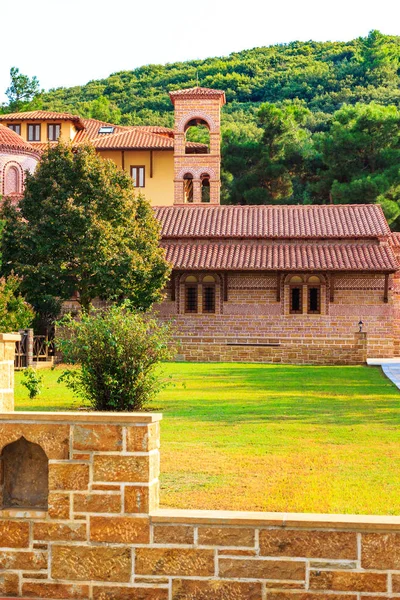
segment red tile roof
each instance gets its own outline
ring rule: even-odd
[[[174,140],[168,137],[141,130],[142,129],[130,129],[110,134],[99,134],[96,138],[92,138],[90,141],[96,149],[174,149]]]
[[[225,92],[222,90],[200,87],[193,87],[191,88],[181,89],[168,92],[173,105],[176,98],[220,98],[221,105],[225,104],[226,101],[225,96]]]
[[[36,154],[34,147],[29,143],[23,140],[24,139],[15,132],[1,124],[0,125],[0,148],[4,150],[11,149]]]
[[[279,206],[202,206],[164,207],[155,208],[156,216],[162,224],[162,237],[167,238],[331,238],[349,238],[384,237],[392,235],[380,205],[367,205]]]
[[[400,249],[400,232],[392,232],[391,238],[391,242],[393,246],[397,249]]]
[[[371,243],[359,244],[321,243],[311,242],[292,243],[232,242],[226,241],[205,243],[193,241],[192,243],[167,240],[161,243],[166,251],[166,257],[175,269],[239,270],[306,271],[312,270],[345,271],[379,271],[394,272],[400,268],[390,247]]]
[[[48,111],[38,110],[36,111],[18,112],[14,113],[4,114],[0,114],[0,121],[31,121],[44,120],[67,121],[73,121],[78,128],[83,128],[83,122],[79,116],[68,113],[63,113]]]

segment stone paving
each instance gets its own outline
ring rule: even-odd
[[[375,359],[367,359],[367,364],[371,366],[381,366],[383,373],[395,384],[398,389],[400,389],[400,358],[382,359]]]

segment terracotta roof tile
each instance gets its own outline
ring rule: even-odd
[[[157,217],[162,224],[162,234],[164,238],[184,237],[209,238],[345,238],[385,237],[391,234],[388,224],[379,205],[346,205],[302,206],[293,205],[285,206],[207,206],[159,207],[155,209]]]
[[[391,242],[393,246],[397,249],[400,249],[400,232],[392,232],[391,238]]]
[[[35,148],[31,144],[27,142],[20,136],[15,132],[4,125],[0,124],[0,148],[5,149],[12,149],[30,153],[35,153]]]
[[[221,105],[226,103],[225,92],[222,90],[200,87],[193,87],[191,88],[181,89],[168,92],[173,105],[176,98],[220,98]]]
[[[38,110],[36,111],[18,112],[14,113],[4,114],[0,114],[0,121],[25,121],[48,120],[67,121],[67,120],[75,122],[75,124],[81,128],[83,128],[83,124],[81,119],[79,116],[68,113],[64,113],[49,111]]]
[[[240,270],[307,271],[312,270],[345,271],[378,271],[395,272],[399,267],[392,250],[389,246],[370,243],[361,244],[319,243],[291,243],[233,242],[226,241],[206,243],[202,242],[193,242],[163,241],[162,245],[166,251],[166,259],[177,269],[188,269],[192,270],[207,269]]]

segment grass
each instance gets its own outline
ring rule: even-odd
[[[242,364],[207,364],[171,363],[164,366],[164,371],[171,379],[173,385],[163,391],[154,404],[154,409],[163,411],[161,457],[161,506],[181,508],[353,513],[366,514],[400,514],[400,393],[377,368],[359,367],[320,367]],[[59,410],[75,408],[70,391],[56,382],[60,369],[43,371],[46,389],[35,401],[29,400],[26,389],[21,386],[21,373],[16,373],[16,406],[18,410]]]

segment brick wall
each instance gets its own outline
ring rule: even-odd
[[[384,274],[346,273],[335,275],[333,301],[329,290],[332,281],[326,273],[321,288],[321,314],[290,314],[288,285],[282,280],[279,301],[277,293],[277,274],[272,274],[236,272],[228,274],[228,300],[224,302],[222,292],[217,285],[216,314],[184,314],[184,279],[187,273],[175,278],[175,300],[171,301],[171,287],[167,288],[165,301],[157,307],[162,319],[174,321],[180,346],[178,358],[193,361],[241,361],[307,364],[357,364],[365,362],[366,357],[391,357],[399,347],[400,331],[396,315],[400,314],[400,293],[396,292],[396,280],[391,277],[388,302],[384,303]],[[364,324],[363,329],[365,333],[361,346],[357,334],[360,317]],[[215,275],[222,286],[223,278]],[[198,273],[199,282],[203,273]]]
[[[0,595],[15,598],[99,600],[330,600],[368,600],[400,596],[400,517],[382,517],[158,509],[159,414],[9,413],[0,415],[0,450],[14,443],[23,436],[28,442],[39,445],[47,454],[49,474],[47,509],[7,508],[0,509]]]

